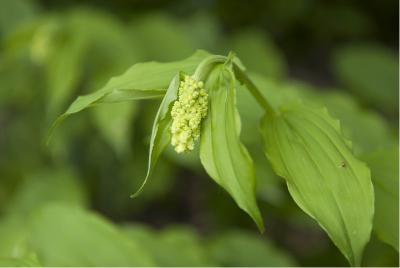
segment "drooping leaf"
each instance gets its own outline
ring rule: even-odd
[[[179,72],[172,80],[164,97],[159,107],[158,111],[154,120],[150,142],[148,165],[145,179],[140,187],[131,197],[135,197],[140,193],[147,181],[150,176],[157,161],[162,152],[170,141],[170,128],[172,121],[172,119],[169,113],[171,108],[171,104],[176,100],[178,91],[181,78],[181,74]]]
[[[330,117],[326,110],[313,109],[297,103],[293,103],[282,107],[278,113],[266,115],[262,121],[261,129],[265,144],[264,150],[276,173],[285,179],[290,193],[300,208],[317,221],[326,232],[352,265],[360,265],[363,250],[370,237],[374,208],[374,196],[369,169],[365,164],[354,157],[348,143],[342,136],[339,123]]]
[[[29,241],[34,251],[45,266],[153,266],[154,264],[147,252],[143,249],[134,241],[128,238],[110,223],[95,214],[87,212],[81,209],[58,204],[51,204],[40,209],[32,220],[31,233]]]
[[[248,152],[239,139],[240,121],[236,107],[234,81],[233,74],[229,73],[224,67],[220,66],[214,69],[206,83],[206,87],[209,92],[210,102],[208,114],[202,126],[200,146],[200,160],[209,175],[232,196],[240,208],[250,215],[257,225],[260,230],[264,229],[263,220],[257,205],[255,195],[255,173],[252,160]]]
[[[69,107],[65,113],[58,118],[52,128],[53,129],[64,119],[70,115],[81,111],[91,106],[103,103],[109,103],[143,99],[156,98],[163,96],[173,76],[179,71],[183,71],[187,73],[193,73],[198,64],[206,57],[209,56],[207,52],[199,50],[190,57],[181,61],[166,63],[155,62],[139,63],[134,65],[121,75],[110,79],[108,83],[101,89],[91,94],[78,97]]]
[[[362,157],[364,161],[368,164],[371,169],[375,192],[375,205],[374,230],[379,238],[380,239],[394,247],[398,252],[399,246],[399,177],[399,163],[398,146],[393,146],[393,147],[379,150]]]

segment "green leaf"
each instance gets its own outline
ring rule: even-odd
[[[247,231],[232,230],[219,235],[215,238],[211,239],[208,249],[211,256],[222,266],[251,267],[278,267],[283,266],[285,267],[296,266],[294,260],[289,255],[275,247],[272,243],[259,234],[258,235]]]
[[[325,90],[320,88],[316,88],[312,85],[297,81],[286,82],[276,81],[257,75],[251,74],[251,77],[256,85],[261,89],[265,97],[276,110],[280,105],[289,101],[300,99],[307,105],[314,107],[326,107],[332,116],[340,120],[343,134],[352,141],[354,154],[357,156],[373,151],[382,146],[387,146],[390,142],[392,136],[388,122],[379,114],[374,111],[365,109],[349,94],[340,90],[335,89]],[[238,91],[242,93],[242,89]]]
[[[173,76],[179,71],[183,71],[187,73],[193,73],[198,64],[209,55],[207,52],[199,50],[190,57],[180,61],[167,63],[151,62],[135,64],[123,74],[119,76],[110,79],[108,83],[101,89],[91,94],[78,97],[69,107],[66,112],[57,119],[50,132],[63,120],[70,115],[81,111],[94,105],[105,103],[109,103],[143,99],[155,98],[164,96],[166,90]]]
[[[374,196],[369,169],[365,164],[354,157],[347,141],[343,138],[338,121],[331,118],[326,109],[322,110],[310,108],[300,104],[293,103],[282,107],[278,113],[265,116],[262,122],[261,129],[265,144],[264,150],[276,173],[285,179],[290,193],[300,208],[317,221],[326,232],[352,265],[360,265],[363,250],[370,237],[374,208]]]
[[[162,152],[169,143],[170,141],[170,127],[172,123],[172,119],[170,115],[171,104],[176,100],[180,82],[181,80],[181,75],[179,72],[172,80],[164,97],[159,107],[158,111],[154,120],[150,142],[149,155],[148,166],[146,176],[141,186],[135,193],[131,195],[132,198],[137,196],[141,192],[149,177],[150,177],[158,159]]]
[[[38,211],[32,221],[31,234],[29,240],[32,247],[45,266],[155,266],[147,252],[142,249],[139,245],[127,237],[111,224],[97,215],[74,207],[69,207],[64,205],[55,204],[44,207]]]
[[[310,96],[313,94],[304,95],[304,99],[307,98],[315,103],[320,103],[328,109],[332,116],[340,120],[344,136],[349,138],[352,141],[354,154],[357,156],[374,151],[378,148],[390,144],[391,138],[392,136],[389,124],[382,115],[372,110],[367,110],[348,95],[342,92],[325,90],[322,94],[315,94],[319,91],[313,93],[314,97]],[[368,132],[368,136],[364,134]]]
[[[228,72],[222,65],[214,69],[206,83],[206,87],[209,91],[210,102],[208,115],[202,126],[200,146],[200,160],[209,175],[232,196],[240,208],[247,212],[253,218],[261,232],[264,228],[263,220],[257,205],[255,195],[255,174],[252,160],[246,149],[240,141],[239,134],[240,119],[236,107],[236,100],[233,74]]]
[[[391,148],[382,149],[367,155],[361,158],[371,167],[372,178],[374,185],[376,199],[375,200],[374,230],[379,238],[399,251],[399,216],[399,167],[398,165],[399,161],[398,146],[394,146]]]

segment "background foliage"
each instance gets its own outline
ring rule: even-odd
[[[0,2],[0,265],[47,266],[156,266],[293,266],[297,265],[346,266],[347,262],[320,227],[296,206],[288,193],[284,181],[273,173],[262,151],[261,138],[257,130],[263,113],[246,90],[239,87],[237,101],[242,120],[242,139],[255,162],[257,179],[257,198],[266,224],[266,234],[260,234],[249,218],[237,208],[232,199],[207,176],[201,166],[196,152],[183,156],[175,154],[171,148],[162,156],[149,183],[139,197],[132,200],[128,196],[138,188],[146,171],[148,146],[152,124],[159,101],[119,103],[93,108],[66,121],[47,148],[44,143],[50,124],[77,95],[91,92],[102,87],[109,78],[121,73],[136,62],[151,60],[167,61],[181,59],[190,55],[199,47],[222,55],[232,50],[237,53],[272,104],[300,97],[311,106],[326,106],[330,114],[341,121],[343,132],[352,143],[356,156],[366,162],[370,168],[375,189],[375,213],[373,234],[365,252],[362,264],[366,266],[398,266],[398,1],[319,1],[313,0],[291,1],[236,1],[214,0],[204,1],[89,1],[51,1],[16,0]]]

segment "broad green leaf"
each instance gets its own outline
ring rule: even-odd
[[[125,236],[113,225],[95,214],[73,207],[56,204],[52,204],[44,207],[37,211],[32,220],[31,233],[29,241],[34,251],[45,266],[153,266],[154,264],[146,251],[142,249],[140,245]]]
[[[173,76],[179,71],[183,71],[187,73],[193,73],[198,64],[206,57],[209,56],[207,52],[199,50],[190,57],[181,61],[166,63],[155,62],[139,63],[134,65],[121,75],[110,79],[108,83],[101,89],[91,94],[78,97],[70,106],[65,113],[58,118],[52,128],[53,129],[64,119],[70,115],[81,111],[94,105],[105,103],[119,102],[133,100],[155,98],[164,96],[166,90]]]
[[[362,157],[371,169],[375,192],[375,204],[374,229],[375,232],[380,239],[394,247],[398,252],[399,246],[399,167],[399,163],[398,146],[393,146],[392,148],[382,149]]]
[[[147,171],[145,179],[140,187],[131,197],[135,197],[141,192],[149,177],[150,177],[158,159],[162,152],[169,143],[170,141],[170,128],[172,121],[172,119],[169,113],[171,108],[171,104],[176,100],[181,79],[181,75],[179,72],[172,80],[164,97],[159,107],[158,111],[154,120],[150,142],[149,154]]]
[[[326,232],[352,265],[360,265],[363,250],[370,237],[374,208],[374,196],[369,169],[365,164],[354,157],[347,141],[343,138],[338,121],[331,118],[326,110],[310,108],[301,104],[292,103],[282,107],[277,113],[265,116],[262,122],[261,129],[265,144],[264,150],[276,173],[285,179],[290,193],[300,208],[317,221]]]
[[[240,125],[240,119],[236,107],[236,100],[233,74],[228,72],[223,66],[219,66],[214,69],[206,83],[206,87],[209,92],[209,99],[210,101],[208,115],[202,126],[200,146],[200,160],[209,175],[222,187],[231,195],[241,209],[248,213],[256,223],[260,230],[264,229],[263,220],[257,205],[255,195],[255,173],[252,160],[246,149],[240,141],[239,135]]]
[[[342,92],[334,91],[328,91],[318,94],[317,90],[312,92],[314,96],[307,97],[311,94],[304,95],[304,99],[308,98],[311,101],[321,105],[326,106],[333,117],[340,120],[344,136],[349,138],[352,142],[353,146],[353,150],[356,156],[374,151],[378,148],[383,146],[387,146],[392,138],[392,134],[388,122],[378,113],[372,110],[366,110],[350,96]],[[368,136],[364,134],[368,132]]]
[[[232,230],[218,235],[209,242],[208,250],[211,256],[222,266],[251,267],[275,267],[284,266],[286,267],[295,266],[294,260],[287,254],[277,248],[260,234],[256,234],[246,231]]]
[[[352,141],[354,154],[358,156],[375,150],[380,147],[388,145],[391,139],[391,131],[388,122],[379,114],[372,110],[368,110],[363,107],[352,96],[347,93],[337,89],[331,89],[327,90],[318,88],[306,83],[297,81],[286,82],[280,81],[275,81],[259,75],[252,74],[251,77],[256,85],[260,88],[265,97],[276,110],[279,106],[290,101],[301,99],[307,105],[314,107],[326,107],[332,116],[340,120],[344,136],[348,138]],[[241,100],[238,99],[239,110]],[[243,94],[241,89],[240,94]]]

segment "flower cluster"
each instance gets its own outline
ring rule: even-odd
[[[208,101],[208,95],[204,88],[204,83],[186,75],[179,85],[178,98],[175,102],[172,108],[171,115],[173,120],[171,128],[171,143],[175,148],[175,152],[180,153],[190,151],[194,149],[194,142],[200,137],[200,124],[202,119],[207,115]]]

